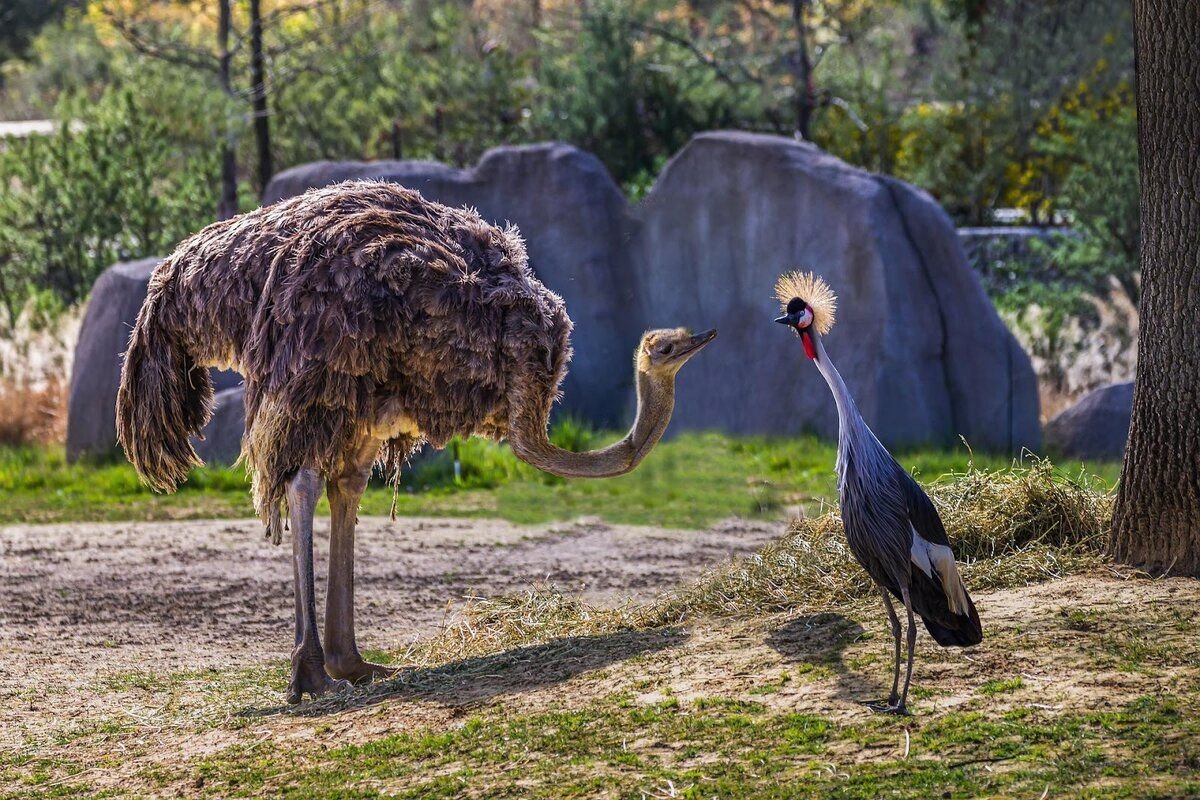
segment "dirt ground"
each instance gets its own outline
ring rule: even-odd
[[[256,520],[12,526],[0,530],[0,744],[20,732],[16,717],[29,712],[13,699],[37,697],[41,686],[55,691],[36,701],[44,714],[65,718],[86,713],[90,688],[107,677],[143,670],[162,672],[232,668],[288,657],[291,648],[293,602],[289,544],[270,546]],[[613,525],[590,520],[542,526],[518,526],[499,520],[462,519],[365,518],[359,523],[356,586],[359,647],[392,651],[435,631],[453,608],[471,595],[495,597],[544,581],[596,603],[647,598],[737,554],[749,552],[781,533],[782,523],[731,521],[700,532]],[[322,598],[328,518],[317,521],[317,597]]]
[[[290,710],[282,701],[292,613],[289,548],[266,544],[255,523],[210,522],[0,527],[0,762],[43,790],[82,784],[93,790],[138,796],[222,795],[205,785],[195,763],[269,741],[287,749],[302,764],[329,748],[420,728],[449,729],[471,714],[575,708],[621,693],[647,705],[671,698],[685,704],[711,697],[751,699],[779,712],[809,713],[849,724],[870,717],[862,701],[883,696],[891,657],[878,604],[863,602],[801,614],[773,614],[737,620],[698,620],[663,629],[566,638],[441,667],[407,669],[397,681]],[[1018,705],[1046,715],[1113,709],[1141,695],[1189,698],[1200,664],[1194,630],[1200,622],[1200,582],[1184,579],[1152,580],[1101,570],[1030,586],[974,594],[985,627],[985,644],[969,650],[944,650],[919,636],[915,725],[984,703],[990,715]],[[358,588],[360,644],[395,651],[438,630],[464,598],[518,592],[542,580],[598,604],[649,597],[780,534],[781,523],[730,522],[702,532],[616,526],[591,521],[527,528],[493,520],[364,519],[361,527]],[[824,757],[851,763],[908,756],[908,733],[900,730],[893,739],[832,744]],[[628,747],[652,754],[666,745],[633,739]],[[287,776],[265,787],[264,796],[285,788]]]

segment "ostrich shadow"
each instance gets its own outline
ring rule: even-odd
[[[638,656],[680,646],[689,636],[683,629],[674,627],[651,630],[621,630],[605,634],[558,638],[542,644],[515,648],[484,656],[478,656],[431,667],[403,668],[392,678],[355,689],[347,693],[331,695],[295,706],[248,707],[237,713],[243,717],[264,717],[287,714],[305,717],[320,717],[371,706],[393,699],[433,701],[458,710],[499,696],[518,694],[562,683],[577,675],[600,669]]]
[[[860,624],[838,613],[824,612],[798,617],[786,623],[769,635],[766,642],[787,660],[801,666],[824,667],[833,671],[837,687],[834,697],[858,703],[876,700],[887,688],[876,678],[867,676],[845,664],[844,651],[849,645],[861,639],[866,632]]]

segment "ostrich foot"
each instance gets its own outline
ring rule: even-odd
[[[370,683],[376,680],[385,680],[395,675],[399,668],[367,662],[356,653],[350,656],[328,656],[326,660],[326,668],[329,674],[335,678],[347,680],[354,684]]]
[[[286,699],[289,705],[299,704],[306,693],[314,699],[328,693],[348,690],[352,687],[349,681],[331,678],[321,664],[304,659],[293,657],[292,676],[288,686]]]

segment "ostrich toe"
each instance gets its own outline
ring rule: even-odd
[[[345,679],[354,684],[362,684],[390,678],[397,672],[399,668],[368,662],[358,657],[343,660],[329,655],[326,662],[326,669],[331,676],[336,679]]]

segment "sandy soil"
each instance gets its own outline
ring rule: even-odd
[[[107,676],[151,668],[156,673],[181,670],[228,669],[290,655],[293,607],[289,544],[275,547],[266,542],[256,521],[169,522],[0,527],[0,690],[0,742],[12,730],[12,700],[38,694],[38,687],[55,686],[44,713],[79,714],[78,693]],[[589,520],[557,525],[517,526],[500,520],[364,518],[359,525],[356,586],[358,639],[362,648],[396,649],[437,629],[451,609],[469,595],[497,596],[543,581],[599,604],[623,597],[646,598],[739,553],[749,552],[780,533],[780,523],[727,522],[701,532],[614,525]],[[328,519],[317,521],[318,597],[322,597]]]

